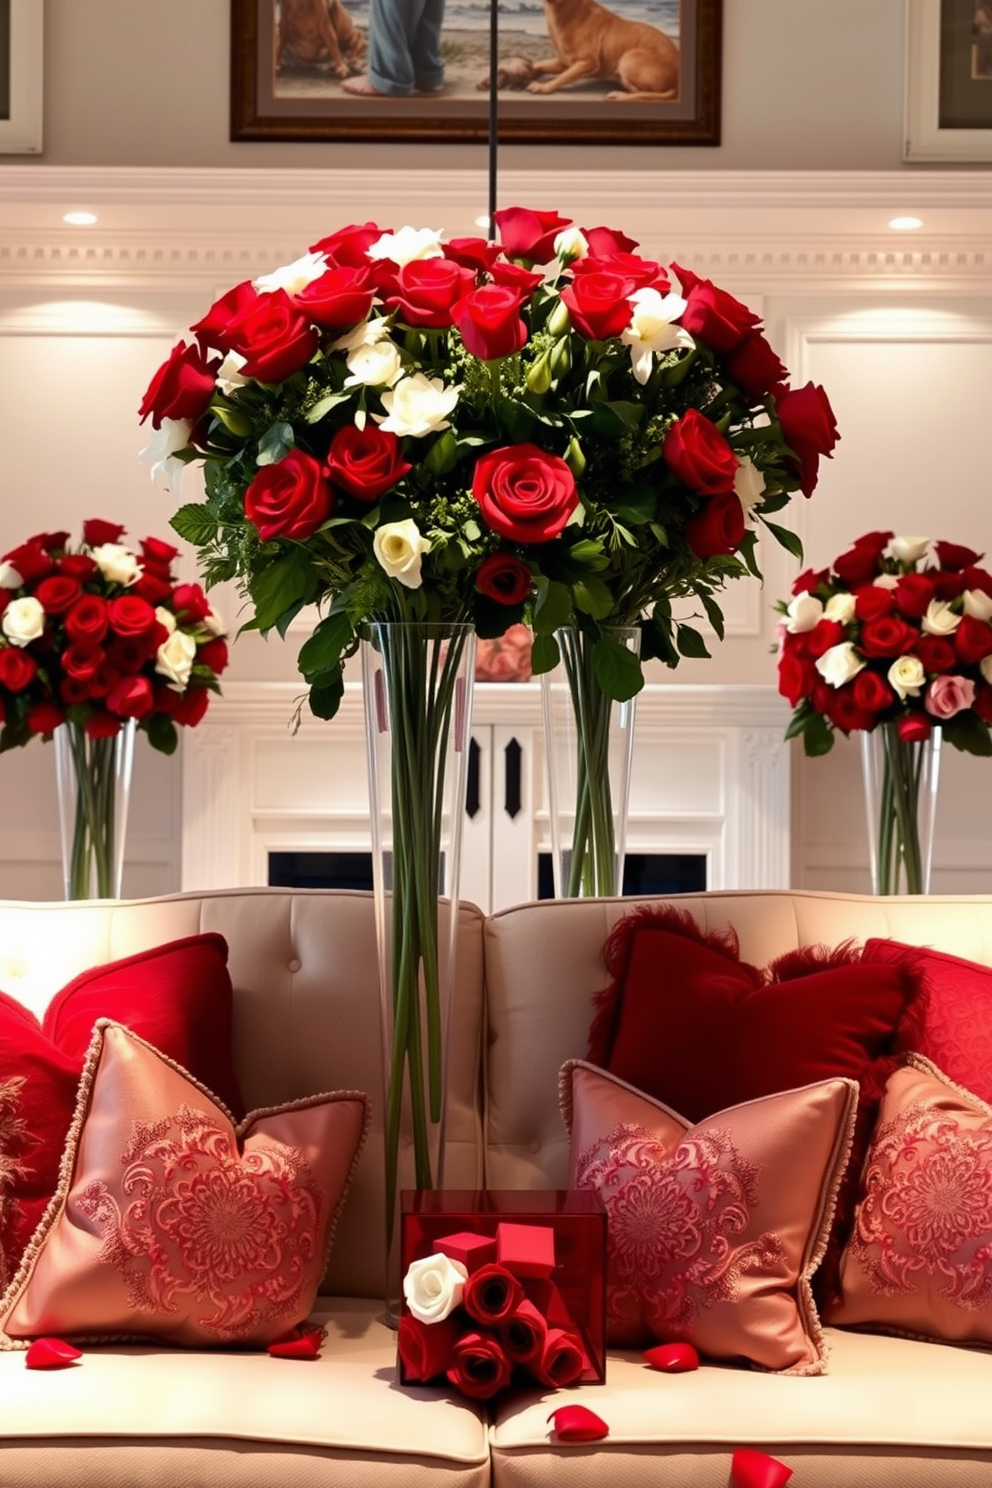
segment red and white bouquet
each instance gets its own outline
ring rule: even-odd
[[[131,718],[156,750],[171,754],[177,745],[177,725],[193,726],[201,720],[229,657],[222,625],[198,583],[177,583],[171,569],[179,550],[154,537],[144,539],[137,554],[122,544],[123,526],[96,518],[83,523],[82,544],[72,548],[67,532],[39,533],[5,554],[0,566],[0,751],[27,744],[34,736],[50,737],[62,723],[78,725],[90,740],[112,739]]]
[[[792,600],[777,605],[783,617],[779,637],[779,690],[795,709],[787,737],[801,735],[807,755],[825,754],[833,747],[835,730],[848,734],[892,723],[903,742],[924,741],[938,726],[949,745],[977,755],[992,755],[992,574],[978,565],[982,554],[955,543],[880,531],[863,535],[827,569],[803,572],[794,583]]]
[[[554,1228],[542,1225],[498,1223],[494,1237],[463,1231],[435,1240],[433,1251],[409,1263],[403,1280],[404,1310],[399,1322],[397,1344],[403,1383],[422,1383],[444,1380],[471,1399],[488,1399],[511,1384],[530,1383],[554,1389],[601,1377],[551,1275],[555,1265]]]

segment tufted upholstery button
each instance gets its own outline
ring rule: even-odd
[[[542,1143],[539,1139],[535,1138],[528,1143],[529,1152],[535,1154],[542,1150]]]
[[[287,964],[287,969],[294,974],[299,972],[301,968],[301,963],[299,959],[293,957]]]

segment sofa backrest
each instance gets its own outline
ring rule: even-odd
[[[372,1098],[372,1126],[339,1226],[323,1290],[342,1295],[384,1296],[384,1201],[379,994],[373,897],[363,892],[244,889],[112,904],[0,904],[0,986],[41,1015],[50,998],[80,971],[188,935],[215,930],[226,938],[235,999],[234,1056],[244,1098],[249,1109],[279,1104],[322,1091],[360,1088]],[[482,914],[471,906],[460,907],[446,1114],[446,1183],[451,1187],[478,1188],[482,1181],[480,1057],[483,1019]],[[442,905],[442,952],[446,945],[446,905]],[[412,1168],[404,1180],[413,1187]]]
[[[566,900],[518,906],[493,916],[485,924],[486,1028],[485,1097],[486,1101],[485,1166],[487,1185],[496,1188],[562,1187],[566,1182],[568,1144],[558,1105],[558,1072],[565,1059],[585,1056],[595,996],[610,983],[601,952],[616,921],[644,900]],[[723,891],[681,896],[671,902],[691,913],[703,930],[736,929],[743,960],[759,966],[801,946],[885,937],[926,946],[992,965],[992,896],[883,898],[799,891]]]

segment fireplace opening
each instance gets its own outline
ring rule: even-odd
[[[706,890],[707,863],[706,854],[627,853],[625,857],[622,892],[624,896],[668,895],[699,892]],[[540,853],[538,867],[538,899],[554,898],[553,863],[551,853]]]
[[[371,852],[365,851],[331,851],[323,852],[301,851],[280,851],[268,853],[268,882],[270,886],[297,889],[325,888],[371,890],[373,885]]]

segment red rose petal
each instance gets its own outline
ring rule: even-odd
[[[733,1454],[730,1479],[730,1488],[782,1488],[793,1475],[793,1470],[781,1462],[759,1451],[748,1449],[740,1449]]]
[[[603,1420],[590,1410],[580,1405],[567,1405],[559,1408],[552,1412],[547,1419],[554,1423],[555,1434],[559,1440],[578,1442],[599,1440],[608,1436],[609,1428]]]
[[[673,1343],[653,1347],[645,1351],[643,1355],[645,1360],[653,1369],[670,1374],[698,1370],[700,1361],[696,1349],[689,1343]]]
[[[51,1337],[42,1337],[33,1341],[25,1355],[26,1368],[39,1370],[64,1368],[75,1364],[82,1356],[82,1351],[62,1339]]]
[[[269,1345],[267,1351],[271,1357],[297,1359],[315,1359],[319,1356],[322,1342],[322,1334],[320,1328],[305,1333],[276,1341]]]

